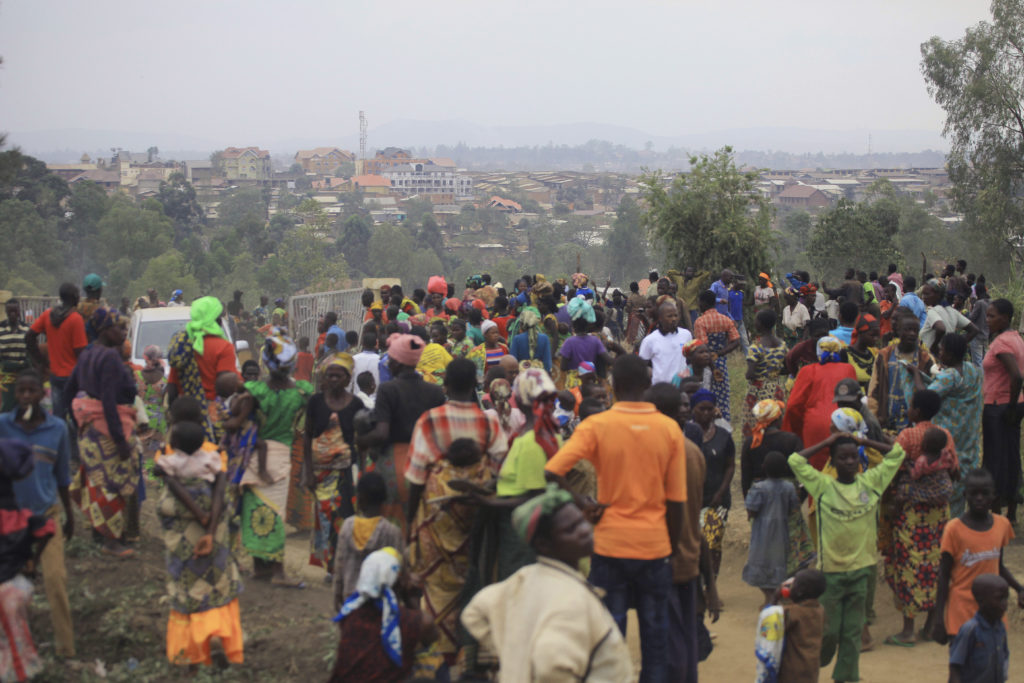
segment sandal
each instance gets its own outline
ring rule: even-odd
[[[115,550],[111,549],[106,546],[102,546],[101,551],[102,553],[121,559],[125,559],[131,557],[135,554],[135,550],[131,548],[125,547],[120,550]]]
[[[895,635],[890,635],[884,640],[884,644],[894,646],[900,647],[909,648],[915,647],[916,643],[915,641],[909,641],[903,640],[899,638]]]

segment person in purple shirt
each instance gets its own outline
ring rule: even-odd
[[[559,351],[561,358],[560,366],[565,378],[565,389],[579,385],[578,370],[580,363],[585,361],[596,364],[600,358],[605,368],[610,367],[613,360],[603,343],[598,337],[589,334],[590,327],[596,320],[596,315],[591,304],[582,298],[578,298],[571,301],[567,308],[572,318],[573,335],[564,341]]]

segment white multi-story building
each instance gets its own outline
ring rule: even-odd
[[[473,197],[473,181],[471,177],[458,173],[454,167],[428,163],[415,162],[395,166],[380,173],[390,182],[393,193],[405,196],[424,196],[436,204],[448,204],[461,201],[470,201]]]

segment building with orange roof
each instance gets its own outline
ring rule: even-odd
[[[502,198],[498,196],[492,196],[489,201],[487,206],[498,211],[509,213],[522,213],[522,208],[520,204],[512,200]]]
[[[352,191],[360,191],[367,195],[387,195],[391,193],[391,185],[390,181],[382,176],[373,174],[365,174],[352,177],[349,182]]]
[[[306,173],[327,174],[334,173],[341,164],[354,162],[355,158],[354,154],[336,147],[319,147],[309,150],[299,150],[294,157],[295,162],[301,165]]]

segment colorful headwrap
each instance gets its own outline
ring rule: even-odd
[[[583,273],[574,273],[571,277],[573,284],[577,289],[586,287],[589,281],[589,277]]]
[[[381,614],[381,639],[383,647],[390,660],[397,666],[402,667],[402,654],[401,633],[399,625],[400,614],[398,600],[393,588],[399,577],[402,559],[398,551],[390,546],[367,555],[361,566],[355,592],[345,602],[333,622],[340,622],[361,606],[370,602],[376,605]]]
[[[540,325],[542,320],[539,310],[535,307],[531,306],[526,306],[521,311],[518,317],[519,325],[519,330],[524,331],[529,330]]]
[[[832,362],[842,362],[841,352],[845,347],[843,343],[835,337],[831,336],[825,336],[818,341],[816,347],[816,353],[820,364],[826,364]]]
[[[688,357],[694,353],[699,348],[707,346],[706,340],[700,339],[694,339],[683,346],[682,351],[684,355]]]
[[[443,276],[431,276],[428,281],[427,290],[430,294],[438,293],[445,297],[448,291],[447,284]]]
[[[383,303],[378,301],[374,301],[370,306],[369,309],[372,311],[376,310],[380,310],[383,311],[383,307],[384,309]]]
[[[873,328],[879,328],[880,324],[876,317],[868,313],[863,313],[857,320],[854,326],[851,336],[851,344],[855,344],[859,333],[866,332]]]
[[[514,383],[513,389],[519,408],[524,411],[530,405],[534,416],[533,430],[536,443],[540,445],[549,460],[558,450],[558,424],[554,417],[555,404],[557,399],[557,389],[547,372],[539,368],[532,367],[521,370]]]
[[[454,359],[444,346],[436,343],[430,343],[425,346],[415,367],[423,376],[426,381],[436,384],[442,384],[447,366]]]
[[[868,431],[867,425],[861,413],[857,409],[846,407],[842,407],[833,411],[831,415],[831,423],[840,432],[855,434],[864,437],[867,435]]]
[[[773,399],[767,399],[758,402],[752,409],[752,415],[756,422],[752,429],[751,436],[751,447],[756,448],[760,446],[763,441],[764,433],[766,428],[781,418],[785,409],[785,402]]]
[[[716,403],[716,397],[711,391],[701,386],[691,397],[691,405],[695,407],[700,403],[705,402]]]
[[[350,376],[354,369],[354,360],[351,354],[343,352],[333,354],[327,358],[327,362],[323,364],[323,370],[326,374],[326,370],[331,367],[338,366],[347,370]]]
[[[458,299],[454,297],[450,297],[445,300],[444,305],[446,309],[453,313],[457,313],[459,309],[462,302]]]
[[[145,370],[163,369],[164,365],[162,356],[163,356],[162,352],[159,346],[155,345],[148,345],[143,352],[143,357],[145,361]]]
[[[588,323],[592,323],[596,322],[596,316],[592,304],[582,296],[578,296],[569,301],[567,308],[572,321],[582,318]]]
[[[760,272],[758,277],[765,279],[768,287],[774,289],[774,286],[769,275],[765,272]]]
[[[512,516],[513,527],[522,539],[528,544],[532,541],[540,521],[544,517],[553,515],[558,509],[567,504],[573,502],[573,498],[570,493],[561,489],[555,483],[549,483],[544,493],[536,496],[514,509]]]
[[[117,309],[111,308],[98,307],[93,313],[90,319],[90,323],[94,331],[97,335],[109,328],[123,324],[125,321]]]
[[[540,298],[547,296],[553,295],[554,290],[552,284],[546,281],[538,281],[532,286],[531,292],[535,297]]]
[[[199,355],[203,355],[204,349],[204,337],[208,336],[225,337],[224,332],[218,321],[223,311],[222,303],[215,297],[209,296],[199,298],[192,303],[190,310],[191,321],[185,327],[186,335],[195,352]]]
[[[275,327],[270,332],[264,343],[262,350],[262,360],[265,367],[271,372],[285,370],[290,371],[295,365],[297,358],[297,347],[283,328]]]
[[[485,320],[480,324],[480,329],[481,333],[485,335],[489,330],[498,328],[497,323],[491,320]]]
[[[389,336],[387,341],[388,345],[388,354],[390,358],[403,365],[411,367],[416,367],[419,362],[426,344],[420,337],[408,334],[400,334],[396,333]]]

